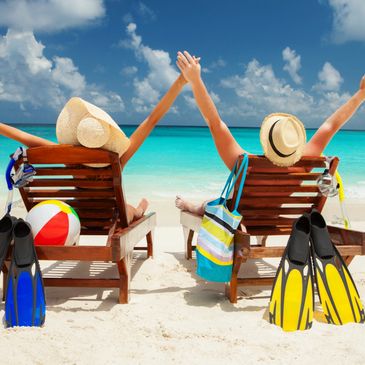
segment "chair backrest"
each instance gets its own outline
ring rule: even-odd
[[[90,149],[83,147],[64,145],[57,145],[53,146],[27,148],[27,161],[36,168],[36,174],[33,181],[23,188],[19,189],[28,212],[33,206],[42,201],[52,199],[64,201],[73,207],[80,217],[81,225],[81,234],[100,235],[108,234],[109,230],[115,225],[124,228],[128,226],[125,201],[122,188],[121,169],[118,154],[99,149]],[[84,164],[103,164],[108,166],[102,167],[90,167]],[[19,160],[18,165],[23,161]]]
[[[262,156],[250,155],[247,175],[243,192],[239,205],[239,211],[243,218],[243,223],[251,235],[282,235],[291,233],[293,221],[305,212],[310,212],[312,208],[322,211],[324,205],[327,197],[321,194],[316,181],[326,168],[326,157],[304,157],[293,166],[289,168],[281,167],[272,164],[266,157]],[[329,173],[333,176],[338,166],[339,161],[336,156],[331,162]],[[233,202],[237,195],[239,180],[234,189]]]

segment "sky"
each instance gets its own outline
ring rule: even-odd
[[[293,113],[301,119],[308,128],[317,127],[358,90],[360,80],[365,72],[365,0],[196,0],[174,1],[154,0],[148,1],[98,0],[0,0],[0,120],[7,123],[55,123],[60,110],[70,97],[79,96],[106,110],[121,125],[134,125],[142,122],[179,74],[175,64],[177,50],[187,50],[201,58],[202,76],[223,120],[230,126],[259,126],[266,115],[273,112]],[[197,108],[190,88],[186,86],[160,125],[184,125],[203,126],[204,122]],[[347,129],[365,129],[365,107],[361,107],[346,125]]]

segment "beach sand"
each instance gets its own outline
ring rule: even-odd
[[[253,287],[241,288],[238,303],[233,305],[225,298],[223,284],[207,283],[195,275],[195,260],[185,261],[182,229],[179,225],[179,214],[172,201],[152,202],[151,209],[158,212],[158,225],[154,239],[154,258],[145,260],[145,253],[136,253],[132,273],[130,304],[117,305],[117,291],[91,288],[46,288],[47,316],[44,328],[29,328],[3,329],[0,338],[1,364],[181,364],[288,364],[294,362],[298,364],[316,363],[347,364],[365,364],[364,326],[357,324],[334,326],[315,320],[310,331],[287,333],[268,322],[268,304],[271,287]],[[82,276],[91,271],[93,275],[108,275],[113,270],[107,263],[95,263],[90,266],[71,262],[63,263],[54,262],[43,265],[45,275],[57,271],[78,273]],[[351,263],[350,268],[362,297],[365,298],[365,257],[358,257]],[[275,273],[278,260],[262,260],[244,265],[244,270],[252,275],[258,272]],[[365,228],[365,218],[362,212],[365,201],[352,201],[347,207],[356,228]],[[325,212],[328,222],[335,212],[339,216],[336,201],[330,203]],[[13,211],[14,215],[25,216],[25,210],[18,202]],[[80,242],[100,242],[100,237],[89,237]],[[285,243],[285,238],[279,237],[274,243]],[[2,305],[1,316],[5,312]]]

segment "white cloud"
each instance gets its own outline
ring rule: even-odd
[[[86,88],[86,84],[85,77],[79,73],[77,67],[73,63],[73,62],[70,58],[54,57],[54,67],[51,72],[53,80],[59,85],[61,85],[69,89],[78,94],[81,94]]]
[[[184,98],[187,106],[191,109],[197,109],[197,107],[196,103],[195,98],[190,95],[186,94],[185,96],[184,94]]]
[[[257,115],[257,113],[265,113],[268,111],[286,111],[294,113],[299,113],[308,112],[313,101],[312,97],[301,90],[293,88],[282,80],[278,79],[275,75],[271,65],[261,65],[258,61],[254,59],[248,65],[243,76],[236,75],[232,77],[222,80],[222,86],[233,89],[238,97],[244,99],[244,103],[240,105],[239,110],[242,115]]]
[[[365,0],[328,0],[329,4],[333,11],[333,37],[336,42],[357,41],[365,41]]]
[[[210,68],[214,69],[215,68],[221,68],[226,66],[226,61],[221,58],[216,59],[218,60],[212,62],[209,67]]]
[[[282,51],[283,60],[286,62],[283,68],[284,70],[288,72],[291,77],[296,84],[301,84],[302,80],[298,73],[301,67],[301,56],[296,54],[295,50],[293,50],[288,47],[287,47]]]
[[[292,87],[283,80],[276,77],[271,65],[262,65],[256,60],[252,60],[247,66],[242,75],[237,75],[221,80],[221,86],[232,89],[237,96],[237,100],[229,104],[222,102],[223,107],[222,114],[225,115],[240,116],[245,117],[247,121],[257,120],[261,121],[265,115],[275,112],[286,112],[295,114],[303,120],[307,127],[318,125],[319,122],[323,121],[351,96],[347,93],[341,93],[333,87],[331,90],[322,88],[316,88],[318,94],[314,96],[310,94],[302,89],[297,89]]]
[[[202,72],[205,73],[210,73],[213,69],[222,68],[226,66],[227,65],[226,61],[221,58],[216,59],[218,60],[212,62],[208,67],[202,67]]]
[[[137,73],[138,69],[136,66],[127,66],[123,68],[121,72],[123,74],[121,75],[129,76],[133,75]]]
[[[0,38],[0,101],[16,102],[22,104],[29,104],[35,107],[49,107],[55,109],[61,108],[68,98],[72,96],[80,96],[111,111],[120,111],[124,109],[123,101],[119,95],[109,91],[105,91],[93,84],[89,84],[70,58],[56,57],[49,59],[44,55],[44,45],[37,41],[33,33],[29,31],[17,31],[9,29],[6,35]]]
[[[329,62],[326,62],[323,67],[321,71],[318,74],[319,83],[318,83],[313,87],[319,90],[330,91],[338,91],[343,81],[343,79],[341,76],[340,72],[333,67]]]
[[[104,16],[105,10],[103,0],[34,0],[30,1],[22,0],[8,0],[0,3],[0,25],[10,28],[20,30],[45,31],[59,31],[67,28],[83,26],[90,24],[95,21]]]
[[[135,53],[136,57],[140,60],[147,63],[148,69],[147,75],[143,79],[135,78],[134,80],[135,96],[132,101],[136,108],[136,111],[143,112],[150,110],[159,99],[161,92],[169,88],[178,76],[179,75],[172,63],[168,52],[161,50],[150,48],[142,43],[142,38],[136,32],[137,27],[135,23],[129,23],[126,29],[129,38],[122,42],[123,46],[132,49]]]
[[[139,2],[137,10],[140,15],[144,17],[149,19],[150,20],[154,20],[156,19],[156,15],[155,12],[144,3],[143,2]]]

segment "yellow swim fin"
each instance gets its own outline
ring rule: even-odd
[[[294,222],[291,234],[286,248],[280,263],[273,286],[269,307],[269,318],[270,322],[279,326],[285,331],[305,330],[311,328],[313,317],[314,297],[312,273],[310,257],[309,239],[310,233],[310,221],[308,215],[304,215]]]
[[[364,308],[359,296],[356,286],[346,265],[338,251],[331,241],[324,218],[318,211],[313,210],[310,216],[311,224],[311,250],[318,293],[322,307],[328,323],[339,325],[351,322],[360,323],[364,323],[365,319]]]

